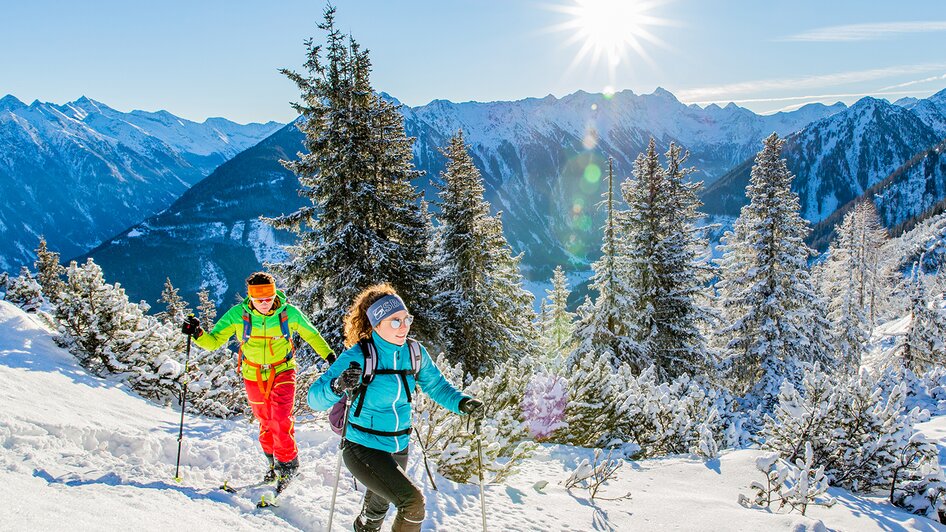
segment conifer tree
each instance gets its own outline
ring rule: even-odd
[[[542,300],[542,313],[540,319],[539,337],[542,344],[545,366],[555,374],[559,371],[565,359],[577,347],[575,334],[576,328],[575,320],[576,314],[567,310],[567,300],[570,294],[567,279],[561,266],[557,266],[553,273],[552,290],[546,290],[547,298]]]
[[[165,304],[165,311],[155,315],[158,319],[172,326],[179,326],[183,321],[189,312],[188,304],[179,295],[179,290],[173,286],[169,277],[167,277],[165,283],[161,296],[158,301]]]
[[[454,136],[443,153],[447,158],[447,164],[441,178],[443,183],[439,188],[440,225],[438,239],[441,249],[438,255],[439,267],[435,282],[438,295],[434,298],[437,314],[444,319],[444,347],[452,360],[461,364],[464,371],[476,376],[512,356],[520,356],[530,353],[537,341],[533,326],[532,295],[523,289],[519,266],[521,256],[514,256],[503,235],[500,215],[490,216],[488,203],[484,199],[482,178],[470,156],[461,131]]]
[[[860,365],[861,355],[869,336],[869,325],[867,316],[864,312],[864,287],[858,280],[863,277],[867,266],[861,263],[860,258],[864,256],[862,251],[858,249],[862,231],[858,226],[859,221],[856,208],[846,214],[837,231],[839,236],[831,243],[827,260],[818,268],[822,295],[827,300],[829,317],[831,323],[835,358],[839,366],[850,373],[856,373]]]
[[[875,204],[871,201],[864,201],[857,204],[854,209],[853,230],[850,237],[851,247],[854,256],[853,261],[855,266],[854,283],[857,289],[857,306],[864,311],[869,332],[878,322],[878,308],[882,305],[893,285],[890,275],[890,268],[882,254],[882,248],[890,239],[880,220]]]
[[[613,160],[609,158],[609,186],[598,206],[606,209],[607,217],[603,230],[602,256],[592,264],[593,273],[588,288],[598,293],[597,298],[593,302],[588,296],[579,309],[579,321],[577,327],[578,346],[571,357],[589,353],[602,358],[617,368],[624,361],[633,359],[639,351],[637,345],[628,335],[628,331],[624,321],[629,312],[628,307],[628,299],[631,289],[621,269],[620,256],[620,236],[615,214]],[[573,366],[576,361],[570,361],[568,365]]]
[[[726,323],[719,333],[725,340],[728,357],[726,368],[730,373],[737,393],[750,392],[750,399],[765,410],[771,410],[783,380],[788,378],[797,383],[800,377],[800,362],[819,362],[832,368],[825,307],[812,288],[807,261],[813,252],[803,241],[809,230],[806,220],[800,218],[798,196],[790,188],[793,178],[780,154],[784,141],[774,133],[764,140],[764,149],[757,155],[747,192],[749,203],[743,209],[732,230],[725,235],[718,287]]]
[[[146,397],[166,403],[176,396],[177,380],[183,372],[183,365],[176,360],[179,353],[177,346],[181,336],[179,330],[145,315],[148,308],[146,303],[131,304],[120,285],[106,283],[101,268],[89,258],[81,267],[74,260],[67,269],[67,280],[54,313],[59,325],[58,343],[74,354],[83,366],[99,375],[112,374],[124,375],[133,389]]]
[[[60,254],[48,250],[45,238],[41,237],[39,245],[36,251],[37,258],[34,264],[37,274],[37,279],[42,290],[45,299],[54,305],[59,300],[59,296],[65,285],[63,278],[65,274],[65,269],[60,262]]]
[[[625,181],[621,188],[628,209],[619,213],[621,270],[631,288],[629,295],[629,312],[626,316],[631,337],[638,348],[636,360],[626,360],[638,373],[650,365],[656,365],[658,380],[669,380],[684,373],[695,375],[703,374],[708,364],[708,355],[698,323],[708,319],[710,312],[698,304],[697,300],[707,279],[708,268],[700,263],[699,253],[706,245],[699,236],[695,223],[699,216],[697,209],[700,204],[696,194],[700,184],[689,183],[686,176],[694,170],[683,166],[687,157],[679,146],[672,144],[666,154],[667,168],[660,168],[655,142],[651,139],[646,153],[640,155],[635,162],[634,179]]]
[[[265,221],[277,228],[292,230],[298,236],[295,244],[287,247],[289,261],[269,266],[282,281],[292,301],[309,315],[331,345],[341,345],[342,317],[360,290],[380,282],[392,283],[417,318],[413,330],[420,336],[432,333],[427,301],[430,294],[431,264],[426,252],[431,226],[411,181],[422,174],[413,168],[411,145],[414,140],[405,136],[403,120],[397,107],[374,93],[370,83],[370,62],[367,54],[351,36],[346,39],[334,24],[335,8],[330,6],[318,27],[326,33],[325,47],[307,39],[307,56],[304,74],[287,69],[281,70],[302,92],[302,101],[293,106],[301,115],[299,126],[305,136],[306,153],[300,153],[298,160],[282,163],[297,175],[301,186],[300,194],[312,202],[295,212]]]
[[[208,289],[201,289],[198,293],[198,299],[197,316],[200,321],[202,327],[206,330],[211,330],[216,321],[217,311],[215,303],[210,298]]]
[[[44,302],[43,296],[40,285],[26,266],[22,266],[20,275],[10,281],[5,296],[6,300],[18,306],[29,313],[34,313],[39,311]]]
[[[921,374],[935,367],[943,367],[946,363],[946,315],[946,311],[928,299],[921,262],[914,264],[909,282],[911,307],[910,311],[911,323],[900,345],[896,351],[896,358],[903,368],[911,370],[916,374]]]

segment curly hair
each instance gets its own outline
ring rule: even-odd
[[[344,319],[345,348],[351,347],[359,341],[370,337],[372,328],[367,315],[367,309],[385,295],[397,295],[391,284],[383,283],[368,287],[358,294]]]

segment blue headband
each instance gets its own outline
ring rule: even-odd
[[[402,299],[396,295],[390,294],[384,296],[373,304],[367,310],[367,316],[372,327],[376,327],[382,320],[396,312],[407,309]]]

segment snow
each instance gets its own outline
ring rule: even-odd
[[[70,530],[169,529],[218,530],[324,530],[327,519],[339,443],[322,416],[302,415],[297,426],[302,474],[282,497],[279,509],[259,510],[254,507],[261,488],[232,496],[212,489],[227,478],[234,486],[254,482],[263,471],[263,459],[255,441],[256,427],[242,419],[226,421],[186,415],[180,484],[173,480],[180,410],[146,402],[117,382],[92,376],[79,367],[70,355],[57,347],[42,320],[0,300],[0,408],[0,498],[18,503],[0,506],[0,530],[60,530],[66,522]],[[719,459],[706,462],[685,455],[626,463],[593,501],[584,489],[565,490],[563,482],[582,461],[593,458],[593,450],[545,444],[507,484],[486,486],[490,530],[943,530],[940,525],[893,508],[881,497],[861,497],[833,487],[828,493],[839,500],[833,508],[810,507],[806,516],[746,509],[737,504],[739,493],[748,494],[750,482],[762,480],[755,461],[766,453],[753,449],[724,452]],[[424,530],[477,530],[480,526],[478,486],[453,483],[437,475],[438,492],[430,488],[419,456],[413,456],[407,473],[425,488],[428,515]],[[344,473],[339,489],[336,523],[346,528],[360,509],[361,495],[353,490],[350,476]],[[938,417],[920,426],[929,436],[941,441],[946,434],[946,417]]]

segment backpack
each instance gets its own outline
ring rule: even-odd
[[[292,340],[292,335],[289,327],[287,310],[289,302],[284,302],[284,309],[278,314],[281,334],[289,343],[290,351],[281,361],[263,365],[244,359],[242,350],[245,343],[252,339],[273,339],[277,337],[252,336],[252,324],[250,314],[244,310],[243,315],[243,333],[239,345],[237,370],[242,376],[242,366],[244,362],[254,368],[256,372],[256,381],[260,391],[267,401],[274,385],[275,373],[272,368],[287,362],[293,358],[296,349]],[[268,380],[264,381],[262,377],[262,370],[270,371]],[[270,342],[270,353],[273,354],[272,346]]]
[[[416,377],[420,369],[422,353],[420,343],[412,338],[407,339],[410,355],[411,369],[393,370],[377,370],[378,361],[377,352],[373,340],[369,338],[360,340],[358,344],[364,357],[361,383],[352,393],[353,400],[358,400],[354,413],[355,418],[360,416],[368,386],[373,382],[375,375],[386,374],[394,374],[400,376],[406,392],[408,402],[412,402],[412,394],[406,378],[408,374],[414,376],[416,386]],[[346,419],[346,398],[342,397],[330,410],[329,415],[330,426],[336,434],[343,435]],[[409,433],[411,428],[396,432],[388,432],[378,431],[357,425],[355,425],[358,429],[368,433],[384,436],[394,436]]]

